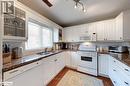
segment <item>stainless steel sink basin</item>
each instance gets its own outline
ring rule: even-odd
[[[46,55],[53,54],[53,52],[40,52],[36,54],[40,55]]]

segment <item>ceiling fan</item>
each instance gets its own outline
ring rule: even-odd
[[[47,6],[52,7],[53,6],[51,2],[48,0],[42,0]]]

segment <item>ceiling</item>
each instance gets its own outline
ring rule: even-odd
[[[52,0],[50,1],[54,4],[53,5],[51,8],[46,5],[42,0],[17,0],[19,1],[26,5],[32,9],[36,11],[49,19],[60,25],[64,27],[75,25],[91,22],[92,22],[96,21],[110,18],[114,18],[116,16],[122,11],[128,9],[130,9],[130,0],[81,0],[84,4],[87,10],[87,12],[85,13],[78,9],[75,9],[74,6],[75,4],[73,0]]]

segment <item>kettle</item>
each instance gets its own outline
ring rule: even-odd
[[[23,52],[23,48],[21,47],[16,47],[12,49],[12,59],[18,59],[22,57]]]

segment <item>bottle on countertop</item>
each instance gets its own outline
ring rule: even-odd
[[[3,53],[9,53],[10,51],[10,45],[6,43],[4,44],[3,45]]]

